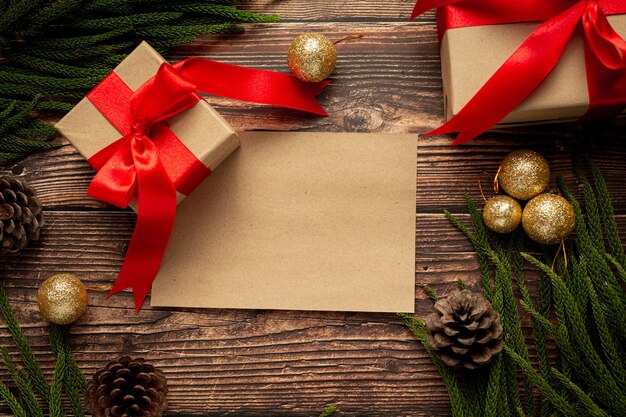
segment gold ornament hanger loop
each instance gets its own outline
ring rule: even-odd
[[[345,41],[353,40],[356,39],[360,39],[364,37],[364,35],[360,34],[353,34],[340,39],[333,42],[334,45],[336,45]]]

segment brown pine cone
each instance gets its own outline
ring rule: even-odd
[[[437,352],[444,363],[452,367],[463,367],[471,370],[490,362],[493,356],[502,351],[502,340],[503,328],[498,314],[482,294],[472,292],[468,290],[454,292],[436,302],[434,306],[434,312],[426,318],[425,323],[430,332],[427,339],[432,348]]]
[[[17,251],[25,248],[30,241],[38,241],[40,237],[40,231],[44,224],[42,205],[37,197],[34,189],[20,180],[5,176],[0,178],[0,252]]]
[[[97,372],[87,386],[87,408],[92,412],[94,417],[161,417],[167,406],[166,394],[168,390],[166,378],[163,373],[152,365],[145,362],[143,358],[132,359],[125,355],[117,361],[111,362]]]

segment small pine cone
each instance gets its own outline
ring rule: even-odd
[[[434,306],[434,312],[426,318],[425,323],[430,332],[427,338],[428,342],[435,351],[439,353],[441,360],[447,365],[453,367],[462,367],[472,370],[490,362],[493,356],[503,351],[502,340],[503,328],[501,324],[499,315],[482,295],[468,290],[454,292],[436,302]]]
[[[40,237],[40,231],[44,224],[42,204],[36,196],[35,189],[20,180],[5,176],[0,178],[0,252],[17,251],[25,248],[30,241],[38,241]]]
[[[92,412],[94,417],[161,417],[167,406],[166,394],[168,390],[166,378],[162,372],[141,358],[133,359],[125,355],[117,361],[111,362],[97,372],[87,386],[87,408]]]

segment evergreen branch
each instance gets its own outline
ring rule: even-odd
[[[47,401],[50,399],[50,393],[48,385],[45,380],[43,373],[17,321],[9,302],[3,283],[0,283],[0,311],[7,325],[9,333],[11,334],[13,341],[17,348],[23,363],[29,373],[32,382],[39,394]]]
[[[65,16],[79,7],[86,0],[57,0],[48,6],[41,9],[30,19],[28,30],[19,32],[22,37],[28,37],[33,35],[35,31],[41,28],[57,18]]]
[[[42,100],[39,100],[35,106],[35,110],[42,111],[57,111],[66,112],[70,110],[74,107],[74,104],[62,102],[54,102]],[[0,98],[0,107],[16,106],[17,108],[21,108],[30,104],[33,100],[29,101],[16,99],[10,99]]]
[[[9,28],[15,25],[15,24],[28,16],[30,12],[36,8],[43,0],[19,0],[17,1],[12,1],[8,9],[4,11],[4,12],[0,18],[0,33],[5,32]]]
[[[588,277],[587,277],[592,310],[604,355],[606,359],[608,367],[622,391],[626,391],[626,382],[624,379],[626,373],[622,364],[622,359],[618,352],[617,347],[613,339],[612,333],[606,320],[604,308],[595,290]]]
[[[11,56],[11,60],[26,67],[45,73],[53,74],[67,78],[73,78],[94,79],[99,80],[105,77],[110,71],[106,70],[90,68],[84,68],[60,63],[50,60],[29,55],[19,54]]]
[[[550,384],[534,371],[530,363],[515,352],[515,349],[505,344],[503,349],[506,353],[516,364],[522,371],[527,378],[535,384],[541,392],[543,396],[549,399],[552,404],[562,413],[567,416],[572,416],[576,415],[575,409],[570,405],[568,400],[559,395],[550,385]]]
[[[11,360],[8,352],[4,346],[1,350],[3,363],[9,374],[17,386],[22,406],[29,416],[34,417],[43,417],[43,413],[33,391],[32,385],[29,380],[28,375],[17,369]]]
[[[101,45],[96,45],[91,47],[72,50],[41,50],[37,48],[24,48],[23,52],[37,57],[59,61],[68,61],[79,62],[88,59],[106,57],[113,54],[117,54],[122,51],[127,51],[139,43],[135,41],[125,41],[120,43]]]
[[[19,84],[25,84],[31,86],[37,87],[73,90],[79,90],[83,91],[91,88],[100,81],[101,77],[73,78],[64,78],[38,75],[34,74],[21,74],[14,72],[9,69],[0,69],[0,82]]]
[[[433,289],[429,285],[425,284],[424,283],[423,287],[426,293],[433,302],[437,302],[439,297],[437,295]]]
[[[50,344],[55,362],[55,367],[50,391],[51,391],[49,406],[50,417],[64,417],[65,415],[62,404],[62,396],[63,388],[67,388],[65,383],[67,376],[67,363],[64,348],[64,344],[62,332],[60,326],[52,325],[50,328]]]
[[[579,387],[575,384],[564,374],[560,372],[556,369],[552,367],[551,371],[563,386],[568,389],[569,392],[573,394],[576,399],[582,404],[588,413],[589,416],[594,417],[609,417],[585,392]]]
[[[158,42],[170,42],[170,44],[178,44],[175,39],[185,39],[189,38],[193,41],[195,37],[201,34],[218,33],[232,33],[234,28],[233,24],[227,23],[221,23],[219,24],[185,25],[156,25],[147,27],[137,28],[136,33],[140,36],[146,38],[150,38],[152,45]],[[164,37],[166,40],[162,40]]]
[[[502,392],[503,382],[502,374],[503,360],[502,355],[498,355],[493,361],[490,369],[488,385],[485,401],[485,406],[484,417],[502,417],[503,410],[507,409],[502,405],[505,397]]]
[[[597,395],[602,395],[606,400],[606,406],[610,409],[617,415],[626,414],[626,396],[619,388],[617,383],[600,358],[594,349],[592,342],[586,329],[579,310],[570,293],[560,277],[555,274],[549,267],[528,254],[522,254],[526,260],[541,270],[550,277],[555,293],[563,302],[566,307],[567,315],[567,325],[572,329],[573,335],[573,341],[580,351],[584,360],[591,371],[596,377],[592,380],[588,382],[602,387],[602,392],[596,392]]]
[[[159,23],[163,23],[175,20],[183,16],[183,12],[155,12],[151,13],[141,13],[130,15],[91,19],[78,19],[72,22],[72,26],[82,29],[95,29],[99,30],[106,29],[113,29],[121,27],[139,27],[150,24]]]
[[[73,413],[74,417],[84,417],[84,410],[82,406],[82,397],[84,397],[86,392],[86,381],[84,376],[80,371],[76,362],[72,355],[69,343],[69,330],[67,326],[52,325],[50,330],[52,343],[50,343],[56,345],[54,349],[60,357],[56,360],[64,359],[65,365],[63,382],[64,388],[69,400]]]
[[[399,316],[412,333],[424,347],[443,379],[449,394],[453,417],[474,417],[469,411],[455,377],[450,370],[441,361],[428,343],[425,336],[428,330],[422,321],[412,315],[404,313],[398,313]]]
[[[0,134],[2,134],[8,130],[20,124],[24,121],[26,117],[34,108],[40,98],[37,95],[28,105],[19,110],[16,114],[12,115],[7,115],[3,117],[0,117],[2,124],[0,127]]]
[[[15,417],[30,417],[25,411],[19,402],[4,383],[0,381],[0,398],[7,404],[9,408],[13,413]]]
[[[339,406],[336,404],[332,404],[325,408],[320,417],[328,417],[333,414],[337,410]]]
[[[624,252],[624,248],[620,239],[617,225],[609,191],[605,181],[600,170],[594,162],[590,161],[590,164],[594,181],[603,218],[604,227],[609,247],[613,255],[620,265],[626,269],[626,256]]]
[[[93,35],[86,35],[74,37],[47,38],[43,39],[39,39],[29,43],[30,48],[42,50],[60,49],[67,50],[81,48],[92,46],[124,35],[131,31],[131,27],[118,27],[106,32]]]
[[[232,6],[224,6],[198,3],[192,4],[174,4],[165,4],[160,7],[164,10],[167,10],[196,13],[201,14],[206,14],[214,16],[218,16],[233,22],[242,23],[267,23],[279,21],[279,15],[261,15],[237,9]]]

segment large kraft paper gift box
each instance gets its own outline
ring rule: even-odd
[[[470,100],[520,46],[543,22],[527,22],[500,24],[488,24],[476,26],[445,28],[446,23],[450,21],[454,24],[455,17],[451,17],[448,8],[453,6],[442,6],[437,10],[440,38],[441,65],[444,93],[445,119],[450,120],[461,111]],[[500,121],[498,125],[525,124],[564,121],[569,121],[580,118],[588,111],[590,101],[587,86],[584,40],[582,28],[578,28],[556,66],[547,77],[527,99]],[[617,33],[622,37],[626,36],[626,14],[607,15],[609,22]],[[506,96],[507,91],[501,91],[502,96]],[[554,0],[545,0],[546,4]]]
[[[238,136],[223,118],[204,100],[200,100],[190,108],[164,121],[171,131],[199,161],[212,171],[239,146]],[[119,139],[123,135],[95,106],[89,98],[85,97],[55,126],[72,144],[87,159]],[[143,42],[112,71],[134,92],[155,74],[163,62],[167,62],[149,44]],[[179,203],[185,196],[179,191],[176,196]],[[132,208],[136,205],[131,203]]]

